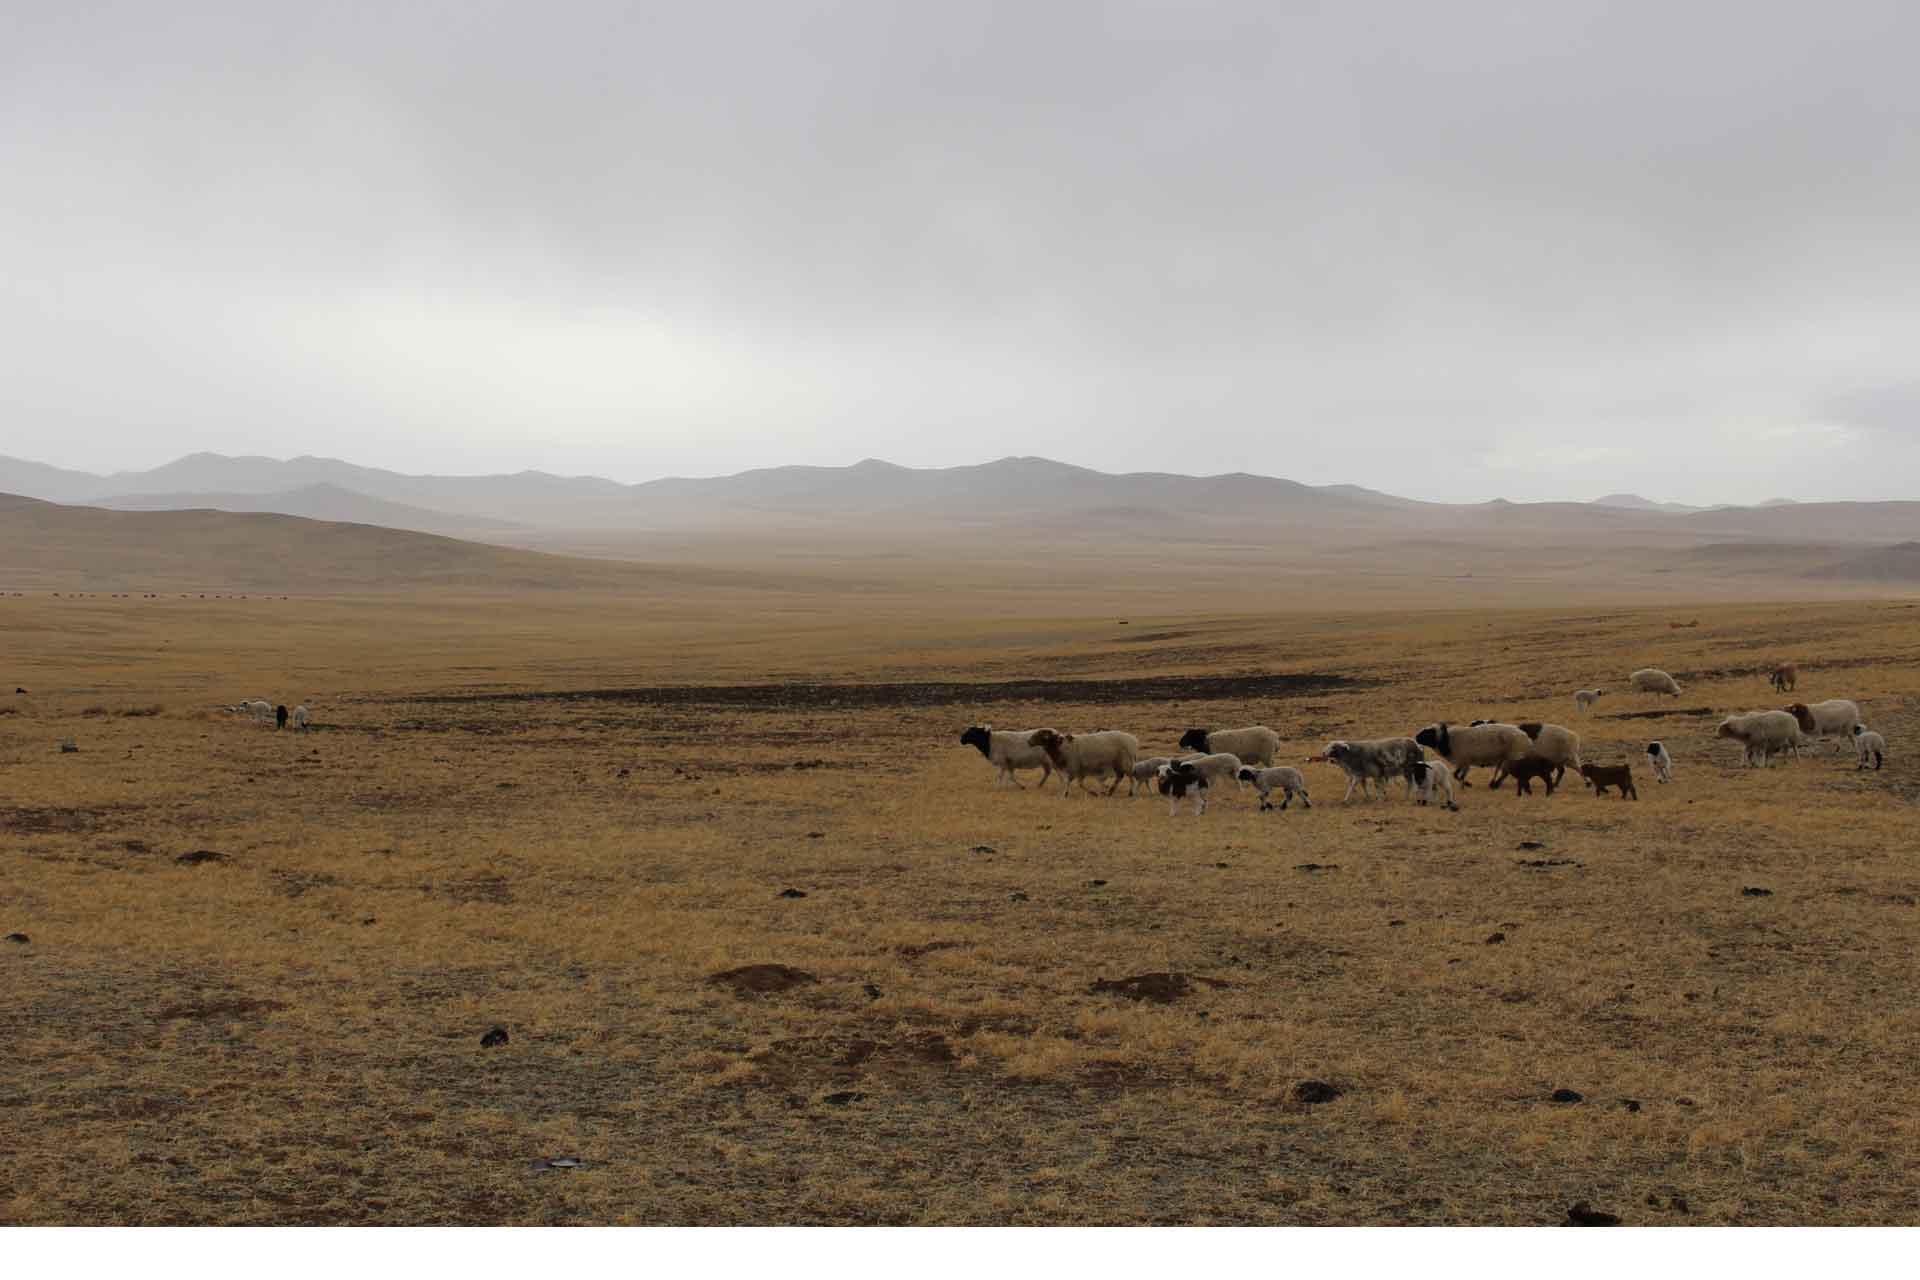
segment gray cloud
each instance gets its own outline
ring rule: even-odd
[[[10,7],[0,39],[0,333],[5,451],[72,465],[146,465],[189,449],[334,453],[398,468],[595,470],[624,478],[875,455],[930,465],[1029,451],[1108,468],[1261,471],[1450,498],[1587,496],[1624,487],[1697,502],[1770,496],[1912,496],[1911,454],[1832,410],[1860,388],[1901,383],[1920,335],[1920,262],[1908,224],[1920,200],[1920,89],[1907,64],[1920,24],[1912,5],[1853,3],[1770,13],[1750,5],[800,5],[238,5]]]

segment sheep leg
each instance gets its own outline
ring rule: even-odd
[[[1466,778],[1471,766],[1463,765],[1454,770],[1454,779],[1463,786],[1469,787],[1472,785]]]
[[[1307,793],[1303,790],[1298,794],[1302,800],[1303,808],[1311,808],[1311,802]],[[1292,793],[1288,793],[1290,799]]]

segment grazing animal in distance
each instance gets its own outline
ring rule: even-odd
[[[1053,766],[1045,750],[1031,743],[1035,730],[995,731],[990,724],[968,726],[959,737],[962,746],[973,746],[997,769],[996,786],[1009,782],[1017,789],[1025,789],[1017,780],[1016,771],[1020,769],[1040,768],[1044,773],[1039,785],[1044,785],[1053,773]]]
[[[1534,780],[1544,781],[1547,796],[1554,794],[1556,766],[1554,762],[1535,756],[1530,756],[1512,763],[1507,768],[1508,775],[1514,779],[1517,785],[1516,795],[1531,794],[1530,782]]]
[[[1238,757],[1243,764],[1271,766],[1281,743],[1279,735],[1267,726],[1257,725],[1239,729],[1211,731],[1197,728],[1187,730],[1178,742],[1180,749],[1198,754],[1225,753]]]
[[[1252,784],[1260,796],[1260,811],[1275,809],[1269,797],[1274,790],[1283,791],[1283,799],[1278,808],[1285,811],[1296,794],[1302,801],[1303,808],[1312,808],[1304,776],[1299,770],[1289,766],[1256,769],[1250,766],[1244,766],[1237,771],[1237,782]]]
[[[1769,681],[1772,688],[1777,691],[1793,691],[1797,684],[1798,671],[1796,662],[1786,661],[1776,665],[1769,674]]]
[[[296,732],[304,732],[310,729],[311,717],[309,709],[305,704],[300,704],[293,709],[291,721],[292,727]]]
[[[1578,770],[1589,786],[1593,788],[1597,799],[1610,786],[1618,789],[1623,800],[1630,798],[1637,801],[1637,791],[1632,777],[1630,765],[1602,766],[1585,762]]]
[[[1657,782],[1663,784],[1672,781],[1672,758],[1664,744],[1658,741],[1647,744],[1646,753]]]
[[[285,730],[290,714],[288,707],[284,704],[278,704],[275,709],[276,730]]]
[[[1667,672],[1654,668],[1645,668],[1634,671],[1628,679],[1636,692],[1665,694],[1677,697],[1682,692],[1682,688],[1677,680]]]
[[[1595,702],[1605,695],[1607,691],[1603,689],[1584,689],[1575,692],[1573,696],[1577,711],[1583,714],[1587,713]]]
[[[1853,727],[1852,734],[1858,753],[1857,771],[1867,768],[1869,755],[1872,759],[1872,768],[1877,771],[1882,767],[1887,748],[1884,737],[1877,732],[1868,729],[1863,725],[1857,724]]]
[[[1743,747],[1743,762],[1750,767],[1767,767],[1774,755],[1787,753],[1804,741],[1801,726],[1796,717],[1785,711],[1760,711],[1726,717],[1716,729],[1716,736],[1740,742]]]

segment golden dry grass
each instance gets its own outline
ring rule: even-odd
[[[270,600],[1,599],[9,714],[0,717],[0,928],[32,939],[0,946],[0,1221],[16,1223],[1551,1223],[1582,1199],[1636,1223],[1911,1223],[1920,1219],[1914,751],[1920,636],[1912,603],[1543,611],[1126,616],[1104,595],[1020,615],[927,591],[871,597],[782,595],[758,613],[706,596]],[[1189,724],[1269,722],[1301,757],[1335,736],[1378,736],[1483,715],[1570,723],[1601,761],[1634,758],[1650,736],[1672,744],[1679,779],[1628,804],[1570,787],[1550,798],[1466,790],[1459,814],[1384,802],[1342,806],[1336,774],[1312,765],[1313,810],[1260,815],[1246,794],[1172,821],[1163,802],[1002,792],[956,733],[967,722],[1127,728],[1164,751]],[[947,701],[924,695],[699,702],[497,696],[695,682],[1092,680],[1255,672],[1337,673],[1358,685],[1256,700]],[[1877,776],[1827,751],[1768,772],[1744,771],[1710,735],[1717,714],[1777,703],[1755,670],[1776,654],[1800,659],[1803,695],[1856,697],[1895,753]],[[209,709],[255,695],[315,706],[319,732],[278,735]],[[1155,972],[1191,974],[1189,993],[1164,1006],[1091,991],[1094,981]],[[738,995],[709,977],[748,964],[789,964],[818,979],[784,992]],[[1617,693],[1628,669],[1652,663],[1687,681],[1678,703]],[[1568,692],[1598,682],[1617,692],[1577,719]],[[535,1173],[530,1160],[566,1153],[589,1169]],[[1306,1079],[1344,1091],[1323,1106],[1296,1099]],[[1710,706],[1715,716],[1609,717]]]

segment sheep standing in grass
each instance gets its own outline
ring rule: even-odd
[[[1173,763],[1173,757],[1155,756],[1138,760],[1129,772],[1129,797],[1139,795],[1142,787],[1150,790],[1155,786],[1160,766]]]
[[[1170,762],[1160,766],[1157,772],[1156,784],[1159,791],[1170,799],[1170,816],[1177,816],[1181,801],[1189,795],[1194,798],[1196,816],[1204,814],[1206,803],[1206,793],[1209,788],[1208,779],[1197,768],[1186,762]]]
[[[1672,758],[1664,744],[1658,741],[1647,744],[1646,753],[1650,766],[1658,783],[1669,783],[1672,779]]]
[[[1629,678],[1632,687],[1636,692],[1666,694],[1677,698],[1682,691],[1680,684],[1673,676],[1663,670],[1652,668],[1644,668],[1634,671]]]
[[[1409,766],[1407,777],[1412,792],[1418,804],[1427,805],[1433,802],[1436,796],[1444,797],[1443,807],[1451,811],[1458,809],[1451,770],[1443,763],[1421,760]]]
[[[1298,769],[1286,766],[1257,769],[1244,765],[1236,774],[1237,781],[1253,785],[1260,797],[1260,810],[1265,811],[1275,808],[1270,799],[1271,793],[1276,790],[1283,791],[1283,799],[1278,808],[1285,811],[1296,794],[1302,801],[1303,808],[1312,808],[1304,776]]]
[[[1464,786],[1470,786],[1466,776],[1473,766],[1490,766],[1494,768],[1496,781],[1503,775],[1507,767],[1532,753],[1534,744],[1527,734],[1515,725],[1489,722],[1460,727],[1438,722],[1417,732],[1413,739],[1418,745],[1432,750],[1453,769],[1453,777]]]
[[[1790,660],[1776,665],[1769,674],[1770,686],[1777,691],[1793,691],[1797,684],[1797,664]]]
[[[1603,794],[1609,786],[1617,788],[1623,800],[1630,798],[1637,801],[1637,789],[1634,784],[1630,765],[1602,766],[1588,763],[1580,766],[1579,773],[1594,791],[1597,798]]]
[[[1595,702],[1605,695],[1606,690],[1602,689],[1578,690],[1573,696],[1577,711],[1582,714],[1588,713]]]
[[[1387,783],[1394,778],[1405,780],[1410,766],[1424,759],[1420,744],[1407,737],[1353,742],[1341,740],[1331,742],[1323,753],[1309,759],[1333,763],[1347,774],[1350,781],[1342,803],[1349,801],[1356,785],[1366,797],[1370,784],[1377,786],[1379,796],[1383,798],[1388,794]]]
[[[1561,726],[1536,722],[1523,722],[1516,726],[1529,738],[1532,744],[1531,756],[1547,761],[1555,767],[1554,782],[1556,786],[1562,782],[1568,769],[1579,771],[1581,764],[1578,735]],[[1503,776],[1503,769],[1497,767],[1489,783],[1489,788],[1498,789]]]
[[[1716,730],[1716,736],[1740,742],[1743,747],[1743,762],[1750,767],[1767,767],[1773,756],[1783,754],[1794,748],[1801,740],[1801,726],[1794,716],[1784,711],[1759,711],[1728,717],[1722,721]]]
[[[1051,728],[1034,731],[1029,740],[1029,744],[1044,749],[1055,770],[1061,773],[1065,781],[1062,796],[1070,793],[1076,781],[1087,791],[1086,779],[1111,774],[1113,779],[1105,794],[1110,796],[1127,777],[1139,757],[1139,743],[1133,735],[1117,731],[1104,731],[1080,734],[1061,734]]]
[[[303,703],[294,708],[291,718],[292,728],[297,732],[304,732],[310,729],[311,719],[309,708]]]
[[[274,705],[263,699],[255,699],[244,704],[248,713],[255,722],[264,724],[273,720],[274,716]]]
[[[1544,780],[1547,795],[1551,797],[1556,787],[1555,774],[1556,766],[1551,762],[1537,756],[1529,756],[1508,766],[1508,774],[1516,781],[1516,795],[1531,795],[1530,781],[1535,780]]]
[[[1052,775],[1053,767],[1045,750],[1030,742],[1036,730],[996,731],[989,724],[969,726],[960,737],[962,746],[973,746],[997,769],[996,786],[1010,781],[1016,789],[1024,789],[1017,779],[1016,770],[1039,768],[1044,772],[1039,784],[1043,786]]]
[[[1178,743],[1180,749],[1198,754],[1225,753],[1235,755],[1243,764],[1271,766],[1281,744],[1280,736],[1269,727],[1257,725],[1239,729],[1210,731],[1196,728],[1185,732]]]
[[[1192,766],[1206,779],[1210,788],[1216,788],[1230,783],[1237,784],[1238,774],[1244,764],[1239,757],[1225,751],[1199,755],[1192,755],[1180,758],[1177,763]]]
[[[1868,767],[1869,756],[1872,760],[1872,768],[1877,771],[1881,768],[1887,748],[1884,737],[1877,732],[1867,729],[1863,724],[1854,724],[1852,731],[1852,738],[1858,752],[1857,771]]]
[[[1857,704],[1849,699],[1831,699],[1813,704],[1796,703],[1782,709],[1794,717],[1803,733],[1810,738],[1832,738],[1841,743],[1852,738],[1854,725],[1864,723]]]

